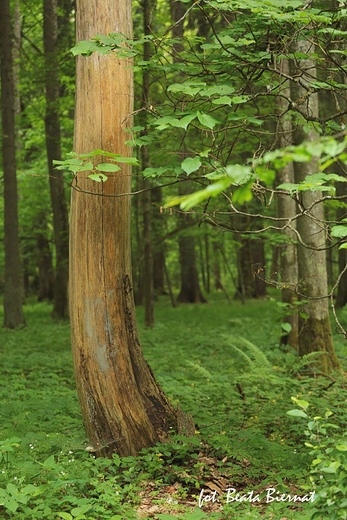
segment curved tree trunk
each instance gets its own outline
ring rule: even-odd
[[[97,454],[109,456],[113,451],[123,455],[136,454],[138,450],[166,438],[171,428],[176,431],[185,425],[191,425],[169,402],[158,385],[143,356],[139,341],[136,322],[131,272],[130,221],[130,197],[122,195],[131,191],[131,166],[122,163],[121,171],[109,174],[107,182],[95,182],[88,178],[88,172],[80,172],[75,179],[71,202],[70,283],[70,306],[73,354],[78,394],[85,425],[91,445]],[[124,143],[127,138],[124,128],[130,126],[133,103],[132,69],[130,62],[113,54],[106,55],[94,54],[87,58],[77,57],[75,140],[74,148],[77,153],[88,153],[98,148],[127,156],[132,152]],[[77,0],[77,41],[91,39],[94,35],[116,32],[131,36],[131,1],[116,3],[111,0]],[[98,158],[98,163],[107,160]]]
[[[15,99],[13,69],[12,48],[10,5],[8,0],[0,0],[0,48],[1,70],[1,95],[2,117],[2,157],[4,177],[4,218],[5,252],[5,277],[4,300],[4,326],[8,328],[16,328],[24,325],[25,321],[22,308],[22,299],[24,294],[21,270],[19,241],[18,208],[16,165],[15,122]]]

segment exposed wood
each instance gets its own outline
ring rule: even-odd
[[[79,400],[86,429],[91,445],[97,454],[109,456],[113,451],[123,455],[135,454],[140,449],[166,439],[170,431],[178,429],[177,411],[171,405],[157,383],[143,355],[139,341],[135,313],[131,269],[130,224],[130,198],[119,194],[131,191],[131,166],[122,162],[120,172],[109,174],[106,182],[94,182],[88,178],[88,171],[77,174],[71,200],[70,283],[70,306],[73,354]],[[77,57],[76,111],[74,148],[77,153],[87,153],[97,149],[101,149],[127,156],[131,155],[131,149],[123,143],[128,138],[124,130],[132,125],[131,115],[133,108],[133,82],[131,62],[112,53],[108,55],[94,54],[87,58]],[[110,0],[98,0],[92,3],[87,0],[77,0],[77,41],[89,39],[96,34],[107,34],[117,32],[131,36],[131,1],[116,3]],[[87,194],[84,190],[101,195],[116,195],[106,197]],[[99,157],[98,162],[107,160]]]

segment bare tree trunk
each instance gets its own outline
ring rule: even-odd
[[[300,299],[305,301],[301,309],[301,316],[305,313],[306,317],[299,320],[299,354],[303,355],[313,352],[321,352],[322,356],[317,362],[317,367],[327,373],[340,366],[334,348],[329,317],[326,253],[324,249],[318,250],[325,247],[324,214],[323,204],[319,202],[322,196],[320,192],[310,191],[304,191],[302,195],[300,206],[303,215],[297,220],[297,229],[305,245],[298,244],[298,270]],[[310,91],[309,81],[316,79],[316,65],[314,59],[306,58],[292,64],[292,75],[300,78],[300,82],[291,83],[291,99],[311,116],[319,117],[318,94]],[[313,158],[309,163],[294,163],[295,177],[296,183],[302,182],[306,176],[320,171],[317,159]],[[310,130],[299,121],[293,131],[294,144],[301,144],[304,140],[313,141],[318,138],[318,134],[312,126]],[[295,51],[308,55],[316,50],[306,38],[297,42]],[[304,213],[307,208],[311,208],[310,215]]]
[[[139,449],[166,439],[171,429],[177,431],[193,424],[171,405],[157,383],[143,356],[138,336],[133,297],[131,269],[130,220],[130,197],[122,195],[131,191],[131,166],[122,162],[122,170],[109,175],[107,181],[98,183],[88,178],[88,172],[80,172],[75,179],[71,202],[70,283],[70,306],[73,354],[78,394],[85,425],[90,442],[97,454],[109,456],[113,451],[123,455],[136,454]],[[132,124],[130,115],[133,109],[133,83],[131,62],[112,53],[107,55],[94,54],[87,58],[77,57],[75,136],[75,152],[86,153],[100,149],[128,156],[132,150],[123,142],[128,138],[124,130]],[[115,3],[111,0],[77,0],[77,41],[90,39],[96,34],[106,34],[117,32],[130,36],[132,30],[131,1]]]
[[[296,213],[296,204],[294,199],[288,195],[283,195],[279,194],[277,198],[277,214],[280,219],[288,219],[286,222],[291,225],[284,228],[282,232],[287,242],[281,248],[281,267],[280,278],[282,285],[282,302],[288,304],[289,310],[288,314],[284,318],[284,322],[288,323],[291,328],[289,332],[281,337],[281,343],[289,345],[298,350],[298,314],[293,305],[297,298],[296,293],[298,278],[297,249],[295,232],[296,222],[290,220]],[[279,115],[277,132],[279,147],[285,147],[292,144],[292,121],[283,115],[287,109],[287,101],[279,95],[276,99],[278,117]],[[293,162],[289,162],[283,169],[278,172],[277,180],[278,184],[295,182]],[[282,73],[289,75],[289,63],[285,60],[281,60],[279,66]],[[281,88],[281,94],[290,99],[290,85]],[[280,225],[284,225],[283,220],[281,220]]]
[[[4,203],[5,269],[4,308],[4,326],[13,329],[25,325],[25,321],[22,308],[23,284],[21,269],[19,242],[18,209],[16,166],[15,121],[15,104],[12,47],[11,21],[9,0],[0,0],[0,41],[1,63],[1,94],[2,116],[2,157],[4,177]]]
[[[52,315],[56,318],[63,319],[68,317],[68,213],[62,172],[53,168],[53,160],[61,160],[60,118],[59,111],[59,77],[57,55],[58,22],[57,11],[57,0],[44,0],[44,41],[46,80],[46,112],[45,121],[46,143],[49,177],[49,182],[53,214],[54,237],[56,257],[54,298]]]

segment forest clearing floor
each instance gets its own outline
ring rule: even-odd
[[[152,518],[156,520],[251,519],[272,519],[277,520],[330,518],[340,520],[347,517],[335,516],[337,499],[347,500],[347,443],[345,435],[347,416],[345,380],[344,374],[333,374],[333,378],[315,377],[311,367],[312,359],[300,359],[291,347],[279,347],[282,316],[280,307],[271,299],[228,303],[218,294],[210,297],[209,304],[172,307],[164,296],[156,305],[156,322],[153,329],[143,329],[143,308],[137,308],[142,347],[157,379],[174,404],[192,414],[196,428],[195,436],[173,435],[171,441],[143,451],[136,457],[94,458],[86,449],[88,444],[81,419],[74,380],[68,323],[54,323],[50,317],[50,305],[31,301],[25,306],[26,328],[15,331],[0,329],[0,518],[20,520],[131,520],[139,518]],[[343,367],[346,371],[346,345],[342,336],[335,335],[335,346]],[[347,309],[338,313],[342,324],[347,326]],[[317,467],[324,458],[326,465],[317,474]],[[318,499],[311,501],[313,491]],[[293,415],[286,413],[295,408]]]

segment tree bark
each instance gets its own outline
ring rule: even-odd
[[[322,354],[316,364],[319,369],[327,373],[340,367],[334,348],[329,317],[326,254],[325,250],[324,211],[323,204],[319,202],[322,197],[321,192],[313,191],[304,191],[302,195],[300,206],[302,213],[301,217],[297,219],[297,229],[304,244],[298,244],[298,271],[300,298],[303,302],[300,315],[298,344],[300,356],[313,352],[321,352]],[[292,76],[301,78],[301,82],[291,83],[291,99],[310,115],[319,117],[318,94],[310,90],[309,81],[316,78],[316,65],[314,60],[308,57],[292,63]],[[304,141],[316,141],[319,136],[313,126],[309,129],[299,121],[294,128],[293,134],[294,144],[300,144]],[[313,174],[319,171],[318,161],[313,157],[309,163],[294,163],[295,177],[296,184],[303,181],[307,175]],[[315,51],[314,46],[306,39],[298,39],[295,50],[299,53],[308,55]],[[307,208],[311,208],[309,216],[306,212]]]
[[[61,160],[60,116],[59,111],[59,70],[57,56],[58,21],[57,10],[57,0],[44,0],[43,6],[44,12],[44,35],[46,104],[45,129],[50,191],[53,214],[53,222],[56,259],[54,296],[52,316],[56,318],[63,319],[68,317],[68,241],[68,213],[64,187],[63,172],[53,168],[53,160]]]
[[[13,329],[25,325],[25,321],[22,308],[23,288],[23,283],[21,269],[19,241],[18,208],[16,165],[15,120],[15,99],[13,69],[11,24],[10,5],[8,0],[0,0],[0,41],[1,63],[1,94],[2,116],[2,158],[4,177],[4,223],[5,267],[4,308],[4,327]]]
[[[295,232],[296,226],[295,220],[291,221],[292,217],[296,214],[296,201],[288,194],[286,195],[278,194],[277,199],[277,214],[280,219],[288,219],[286,223],[291,225],[284,228],[282,232],[287,242],[280,249],[281,253],[280,264],[281,262],[280,279],[282,286],[282,302],[288,305],[289,311],[284,317],[284,322],[289,324],[291,328],[290,332],[281,336],[281,344],[287,344],[298,350],[298,310],[294,308],[294,304],[297,299],[296,292],[298,279],[297,249]],[[280,148],[292,145],[292,120],[286,117],[287,103],[286,99],[279,95],[276,99],[276,105],[278,116],[278,144]],[[278,185],[285,183],[295,183],[293,162],[289,162],[283,169],[279,171],[277,177]],[[282,59],[279,65],[280,71],[288,76],[290,72],[289,67],[289,62]],[[290,98],[290,85],[285,85],[281,90],[281,94],[287,98]],[[278,225],[283,226],[285,223],[281,220]]]
[[[154,296],[153,273],[152,225],[151,201],[150,180],[143,178],[143,186],[144,190],[143,195],[143,234],[145,262],[144,271],[144,295],[145,317],[145,326],[150,327],[154,325]],[[149,102],[150,91],[149,84],[150,75],[148,69],[144,69],[142,77],[142,108],[144,108],[144,120],[145,133],[147,133],[147,109]],[[151,0],[143,0],[143,23],[144,35],[150,35]],[[141,147],[141,155],[142,171],[149,167],[149,151],[147,146]],[[151,50],[149,41],[145,41],[143,51],[143,62],[149,62]]]
[[[180,291],[176,301],[179,303],[206,303],[206,300],[202,293],[200,288],[198,272],[196,264],[196,260],[195,241],[194,236],[184,233],[179,236],[178,241],[179,245],[180,281]],[[179,186],[179,194],[181,195],[187,193],[187,189],[184,183]],[[192,219],[192,216],[188,213],[181,212],[180,217],[183,220]]]
[[[73,186],[71,203],[70,262],[70,306],[73,354],[78,394],[87,433],[93,450],[104,457],[116,452],[122,456],[136,454],[139,449],[166,439],[170,431],[182,429],[182,424],[192,428],[191,420],[172,407],[157,383],[142,353],[137,330],[131,273],[130,216],[130,197],[123,194],[131,191],[131,166],[122,162],[120,172],[109,174],[107,182],[95,182],[88,178],[88,172],[78,172]],[[128,138],[124,130],[132,124],[131,115],[133,108],[133,83],[131,62],[112,53],[107,55],[94,54],[87,58],[77,57],[75,139],[74,148],[77,153],[87,153],[100,148],[128,157],[132,151],[123,142]],[[120,33],[132,36],[131,1],[116,3],[111,0],[77,0],[77,41],[90,39],[96,34]]]
[[[52,256],[48,240],[43,231],[37,234],[36,242],[38,253],[38,301],[49,300],[47,301],[52,301],[54,297],[54,273],[53,269]]]

